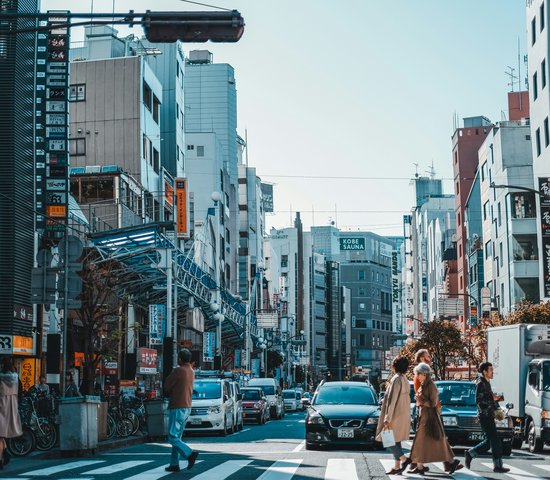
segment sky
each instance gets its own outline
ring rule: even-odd
[[[238,100],[238,133],[247,137],[249,162],[264,182],[273,183],[275,213],[267,216],[267,227],[281,228],[291,225],[296,211],[300,211],[305,227],[335,223],[343,231],[371,231],[381,235],[402,235],[402,218],[415,205],[411,179],[417,173],[428,176],[433,165],[437,178],[444,178],[444,193],[452,193],[451,137],[458,118],[481,115],[495,121],[506,120],[507,94],[510,88],[509,66],[521,72],[521,86],[525,87],[526,65],[523,60],[526,50],[525,1],[514,0],[218,0],[209,4],[242,12],[246,25],[242,40],[233,44],[186,44],[184,50],[207,49],[213,53],[215,63],[230,63],[235,69]],[[205,10],[209,8],[178,0],[41,0],[41,10],[66,9],[76,12],[178,11]],[[121,35],[142,33],[140,28],[117,27]],[[75,29],[72,39],[81,40],[83,35]]]

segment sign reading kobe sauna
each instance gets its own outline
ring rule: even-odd
[[[365,238],[361,237],[350,237],[346,238],[339,238],[340,246],[340,251],[348,251],[365,250]]]

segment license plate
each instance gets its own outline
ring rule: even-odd
[[[195,425],[197,424],[201,424],[202,422],[201,418],[191,418],[190,421],[190,423]]]
[[[244,417],[242,418],[246,418],[247,414],[243,412],[242,416]]]
[[[483,433],[479,432],[472,432],[468,434],[468,439],[471,441],[480,441],[484,439],[485,439],[485,435]]]
[[[341,428],[337,430],[337,437],[340,438],[354,438],[354,429],[348,428]]]

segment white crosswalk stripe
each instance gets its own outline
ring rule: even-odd
[[[358,480],[358,476],[354,459],[328,459],[327,464],[325,475],[325,480]]]
[[[29,476],[47,476],[52,475],[69,470],[80,468],[96,464],[106,462],[103,460],[83,460],[54,466],[31,471],[23,474]]]
[[[540,464],[536,465],[532,465],[536,468],[544,470],[550,472],[550,465]]]
[[[99,474],[100,475],[105,475],[114,473],[129,469],[137,466],[146,464],[152,462],[152,460],[140,460],[136,461],[128,461],[107,466],[103,467],[93,470],[84,472],[87,475],[93,474],[95,475]]]
[[[248,466],[252,461],[250,460],[234,460],[230,461],[227,461],[192,478],[195,480],[223,480],[238,471],[242,468]]]
[[[465,467],[463,467],[463,468],[455,472],[452,476],[454,479],[459,480],[466,480],[474,478],[486,478],[481,475],[477,474],[477,473],[470,470]],[[444,471],[444,464],[442,463],[437,463],[435,464],[440,470]]]
[[[506,464],[505,466],[510,469],[509,473],[505,474],[507,478],[511,478],[515,480],[524,480],[528,479],[541,478],[534,474],[528,472],[524,470]],[[485,462],[481,464],[486,467],[492,471],[493,467],[493,464],[488,462],[486,464]]]
[[[304,459],[284,459],[286,460],[277,461],[272,464],[257,480],[289,480],[293,477],[303,460]]]

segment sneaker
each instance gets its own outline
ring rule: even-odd
[[[170,465],[165,468],[165,471],[172,472],[179,472],[180,470],[180,469],[179,465]]]
[[[194,451],[189,455],[188,459],[188,462],[187,469],[191,469],[194,465],[199,453],[200,452]]]
[[[466,449],[465,456],[465,465],[467,469],[470,469],[471,463],[473,459],[473,458],[469,451],[467,450]]]
[[[511,470],[510,469],[505,467],[499,466],[500,467],[495,467],[493,468],[493,472],[498,473],[507,473]]]

